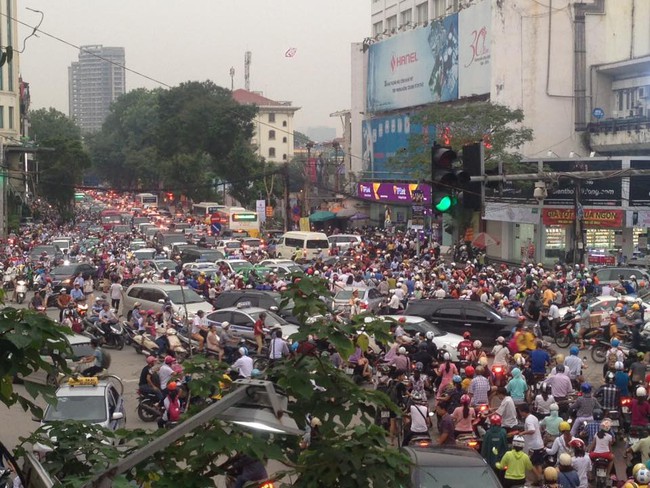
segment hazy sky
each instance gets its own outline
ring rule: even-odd
[[[334,127],[341,133],[340,121],[328,114],[350,107],[350,43],[363,40],[370,32],[370,0],[42,0],[18,0],[18,19],[35,26],[41,15],[25,9],[29,7],[44,12],[43,31],[76,45],[125,46],[127,67],[172,86],[188,80],[212,80],[218,85],[230,87],[229,68],[235,67],[234,88],[244,88],[244,52],[252,51],[251,89],[261,91],[270,99],[291,101],[302,109],[296,113],[296,129],[323,125]],[[30,84],[32,108],[53,107],[68,114],[67,67],[79,57],[77,49],[42,34],[29,39],[20,60],[22,78]],[[127,90],[139,87],[153,88],[160,85],[127,71],[126,76]],[[28,27],[19,26],[19,44],[32,31]],[[285,57],[289,48],[296,48],[294,57]]]

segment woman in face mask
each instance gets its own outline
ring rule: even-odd
[[[557,403],[555,403],[550,405],[549,409],[550,415],[541,420],[540,427],[545,430],[544,439],[545,443],[551,442],[560,435],[559,426],[563,419],[559,415],[559,407]]]

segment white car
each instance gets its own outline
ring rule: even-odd
[[[226,255],[240,252],[242,248],[242,243],[238,240],[220,240],[215,243],[215,248],[219,251]]]
[[[191,262],[183,264],[183,269],[200,271],[207,269],[213,269],[215,268],[215,264],[211,262]]]
[[[270,267],[278,266],[279,265],[290,266],[294,266],[297,264],[293,261],[288,259],[266,259],[257,263],[261,266]]]
[[[625,295],[619,297],[608,295],[602,295],[597,297],[594,297],[588,301],[588,305],[591,315],[604,314],[602,322],[606,321],[608,317],[614,310],[617,304],[621,302],[629,304],[635,303],[638,299],[635,297]],[[644,313],[644,322],[650,321],[650,304],[646,302],[642,302]],[[563,318],[572,307],[563,307],[559,309],[560,317]]]
[[[384,315],[377,317],[390,322],[398,322],[404,320],[402,324],[405,331],[412,335],[419,333],[425,334],[429,331],[434,331],[434,342],[439,350],[449,351],[452,361],[458,361],[458,343],[464,339],[461,336],[453,333],[449,333],[442,330],[422,317],[409,315]]]

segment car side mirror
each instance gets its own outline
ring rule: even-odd
[[[158,303],[163,304],[165,303],[165,300],[164,299],[160,299],[159,298]]]
[[[269,309],[271,311],[276,312],[280,309],[276,306],[271,306]]]
[[[112,414],[111,420],[120,420],[124,418],[124,413],[122,412],[116,412]]]

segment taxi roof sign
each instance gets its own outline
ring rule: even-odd
[[[99,378],[95,376],[91,377],[73,377],[69,378],[67,382],[69,386],[73,387],[78,386],[97,386],[99,383]]]

